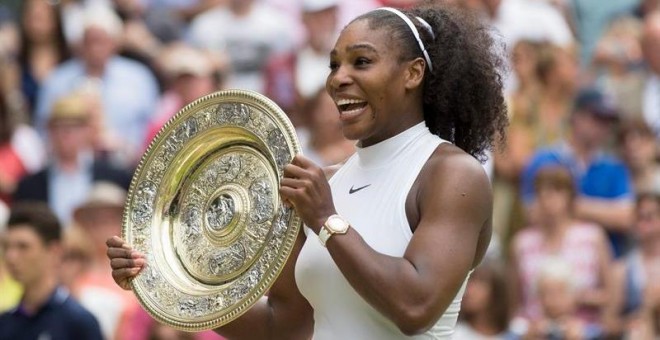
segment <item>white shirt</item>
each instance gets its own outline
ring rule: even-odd
[[[279,10],[260,2],[255,2],[247,15],[239,17],[226,7],[220,6],[201,14],[191,22],[189,33],[189,39],[195,46],[228,54],[230,62],[230,72],[228,80],[228,87],[251,90],[264,93],[265,87],[265,81],[263,71],[270,57],[274,54],[285,53],[293,48],[294,40],[292,23]]]
[[[660,76],[653,74],[649,76],[644,89],[643,96],[643,115],[646,122],[655,132],[657,137],[660,138]]]
[[[395,136],[368,148],[360,148],[330,180],[333,199],[337,212],[346,219],[354,230],[358,232],[367,244],[379,253],[395,257],[402,257],[413,235],[405,210],[405,203],[409,192],[420,171],[437,146],[444,141],[430,132],[423,122]],[[408,337],[401,333],[395,324],[377,311],[356,292],[342,274],[325,247],[320,244],[318,236],[305,227],[307,238],[296,263],[295,274],[297,285],[314,310],[314,340],[347,339],[374,340],[403,339],[450,339],[457,319],[466,280],[445,312],[430,330],[418,336]]]

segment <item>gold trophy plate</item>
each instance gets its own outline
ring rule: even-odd
[[[132,287],[142,306],[158,321],[182,330],[197,331],[219,327],[237,318],[265,294],[281,271],[290,254],[301,225],[300,219],[292,209],[283,205],[278,192],[283,169],[300,150],[293,126],[279,107],[263,95],[244,90],[229,90],[214,93],[201,98],[183,108],[162,128],[141,159],[131,183],[123,217],[122,237],[136,250],[146,255],[147,265],[132,281]]]

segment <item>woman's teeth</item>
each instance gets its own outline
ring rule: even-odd
[[[341,99],[337,101],[337,105],[342,113],[354,113],[362,109],[366,106],[367,102],[365,101],[354,99]]]

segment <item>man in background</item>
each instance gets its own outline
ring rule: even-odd
[[[0,315],[0,340],[29,339],[84,339],[88,340],[103,339],[98,322],[89,312],[79,305],[59,283],[58,273],[62,254],[61,241],[61,228],[57,218],[44,203],[28,202],[14,205],[10,214],[5,237],[2,242],[2,247],[9,272],[22,286],[24,290],[20,304],[15,308]]]

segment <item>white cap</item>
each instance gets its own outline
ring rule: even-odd
[[[83,30],[93,27],[100,28],[115,39],[120,39],[123,29],[123,24],[121,20],[114,10],[108,6],[100,4],[94,4],[86,7],[84,11]]]
[[[171,47],[166,53],[164,60],[164,64],[165,70],[169,75],[174,76],[186,74],[192,75],[200,77],[210,75],[213,71],[213,67],[211,59],[201,51],[189,46],[183,45],[177,45]]]
[[[302,0],[302,10],[305,12],[314,12],[324,10],[333,7],[338,6],[339,2],[338,0]]]

